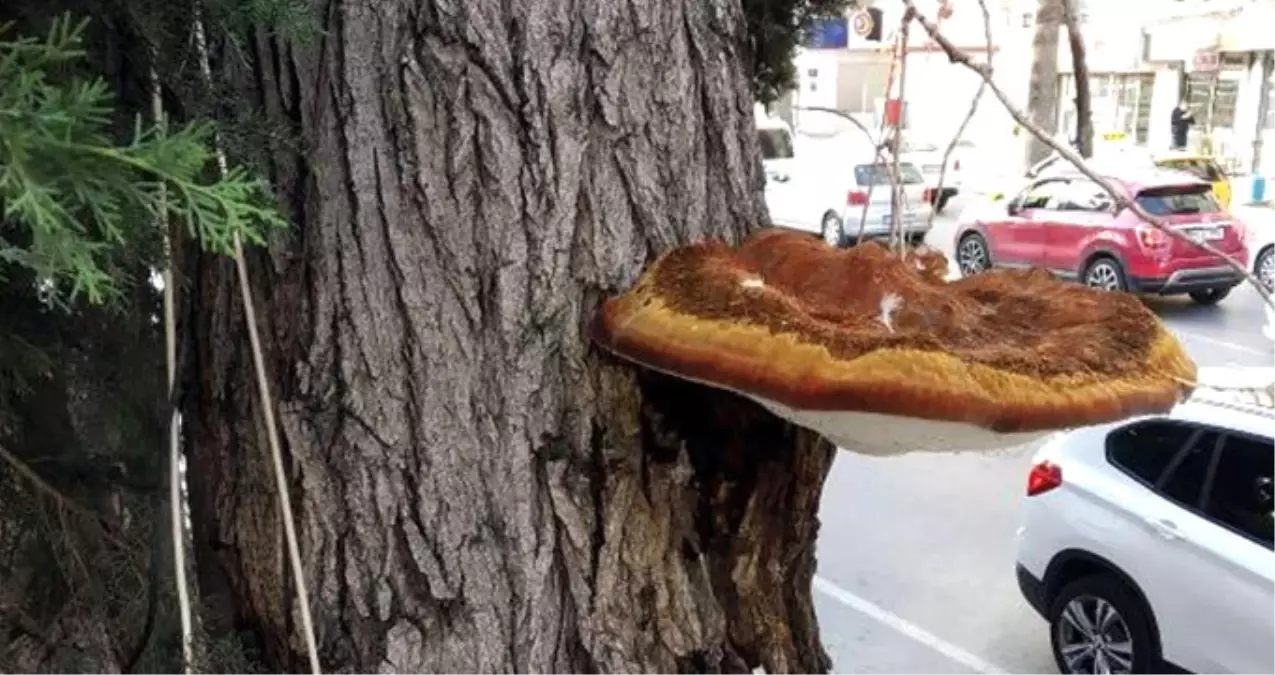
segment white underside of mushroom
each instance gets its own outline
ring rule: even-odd
[[[933,420],[907,416],[853,411],[831,411],[795,409],[772,400],[699,379],[686,377],[658,368],[651,368],[670,376],[738,394],[756,402],[777,416],[822,435],[841,449],[858,454],[874,456],[893,456],[919,452],[944,453],[1005,450],[1030,444],[1058,432],[1053,430],[1015,433],[1000,433],[968,423]]]
[[[999,433],[970,424],[864,412],[818,411],[794,409],[765,398],[744,394],[777,416],[821,434],[840,448],[854,453],[875,456],[889,456],[920,452],[948,452],[1004,450],[1032,443],[1056,432],[1044,431],[1013,433]]]

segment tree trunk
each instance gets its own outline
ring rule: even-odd
[[[405,1],[375,4],[335,0],[326,14],[324,37],[288,48],[261,37],[253,44],[260,104],[271,118],[291,121],[305,147],[298,153],[275,149],[272,178],[297,228],[252,263],[264,340],[285,446],[322,661],[327,669],[362,672],[548,672],[827,671],[810,597],[819,494],[835,448],[818,436],[786,424],[741,397],[633,368],[587,342],[583,329],[604,296],[628,286],[653,255],[708,236],[733,241],[766,220],[748,84],[744,20],[738,2],[468,3]],[[273,668],[302,667],[278,512],[231,264],[206,261],[197,279],[199,385],[185,409],[193,459],[190,477],[202,590],[223,594],[240,626],[256,633]]]
[[[1063,19],[1063,0],[1039,0],[1036,18],[1036,26],[1033,42],[1033,63],[1030,78],[1027,111],[1033,123],[1052,136],[1057,133],[1058,90],[1057,85],[1057,59],[1060,25]],[[1049,156],[1050,148],[1035,137],[1029,137],[1027,164],[1031,166]]]
[[[1070,52],[1072,60],[1075,86],[1075,103],[1077,116],[1075,129],[1077,148],[1082,157],[1087,159],[1093,157],[1093,133],[1090,88],[1090,78],[1083,35],[1074,7],[1075,0],[1062,0],[1065,24],[1067,28]]]

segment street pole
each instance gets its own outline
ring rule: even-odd
[[[1265,123],[1269,113],[1272,84],[1272,72],[1275,68],[1275,52],[1267,51],[1262,53],[1261,82],[1260,80],[1258,111],[1253,142],[1252,143],[1253,152],[1250,173],[1255,177],[1260,175],[1264,141]]]

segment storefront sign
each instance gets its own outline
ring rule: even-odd
[[[1197,73],[1211,73],[1216,72],[1220,69],[1221,63],[1220,53],[1216,50],[1200,50],[1195,53],[1191,63],[1190,71]]]
[[[866,37],[871,33],[874,27],[874,20],[871,14],[865,10],[860,10],[854,14],[852,22],[854,33],[860,37]]]
[[[817,20],[812,26],[804,41],[803,47],[810,49],[843,49],[847,47],[848,41],[848,32],[847,19],[843,17],[829,19]]]

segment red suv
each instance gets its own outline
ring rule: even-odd
[[[1033,180],[1023,191],[999,208],[958,228],[955,243],[956,259],[964,277],[995,267],[1044,267],[1056,275],[1102,289],[1164,295],[1187,294],[1199,304],[1216,304],[1244,279],[1220,258],[1147,225],[1127,209],[1116,210],[1109,194],[1079,173],[1053,175]],[[1108,177],[1125,195],[1187,236],[1208,243],[1246,266],[1248,254],[1242,224],[1227,213],[1213,198],[1210,184],[1178,172],[1149,170]]]

